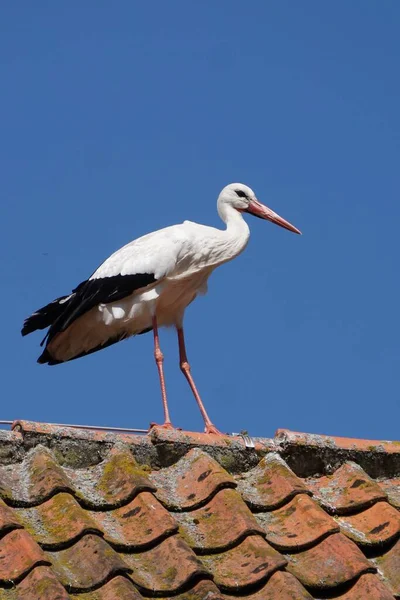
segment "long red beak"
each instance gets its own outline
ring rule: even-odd
[[[261,203],[257,200],[251,200],[248,209],[244,212],[247,212],[255,216],[272,222],[288,230],[301,235],[301,231],[295,227],[290,223],[281,217],[276,213],[266,206]]]

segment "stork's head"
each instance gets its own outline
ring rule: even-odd
[[[218,206],[220,213],[224,211],[224,206],[229,206],[242,213],[246,212],[263,219],[268,220],[286,229],[295,233],[300,234],[299,230],[266,206],[259,202],[255,194],[251,188],[241,183],[232,183],[223,188],[218,199]]]

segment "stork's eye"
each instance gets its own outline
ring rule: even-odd
[[[235,190],[236,194],[240,197],[243,198],[247,198],[247,196],[245,192],[241,190]]]

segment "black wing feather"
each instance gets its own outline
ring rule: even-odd
[[[83,282],[76,287],[70,297],[66,296],[60,298],[39,310],[25,321],[21,334],[25,335],[37,329],[42,329],[51,326],[42,343],[50,342],[56,334],[66,330],[75,320],[99,304],[105,304],[123,299],[139,289],[157,281],[153,274],[142,273],[131,275],[120,275],[98,279],[90,279]],[[68,297],[66,303],[61,301]]]

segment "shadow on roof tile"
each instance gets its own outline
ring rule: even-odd
[[[50,567],[46,566],[38,566],[33,569],[19,584],[7,590],[0,590],[0,598],[3,600],[69,600],[70,598],[63,586],[59,583]]]
[[[245,600],[312,600],[312,596],[308,592],[293,575],[284,571],[276,571],[268,580],[266,584],[256,591],[245,595]],[[237,596],[225,595],[225,600],[234,600]]]

